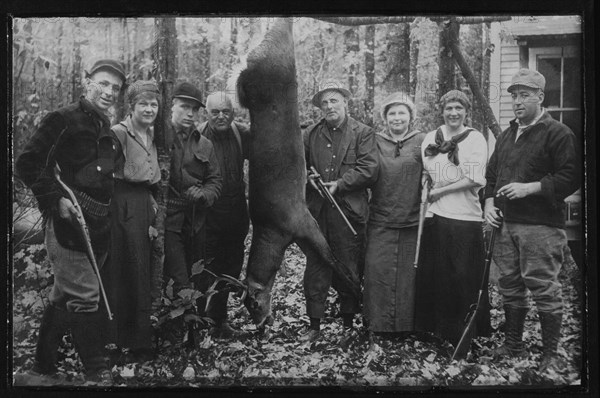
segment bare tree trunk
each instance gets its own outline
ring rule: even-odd
[[[456,88],[455,73],[455,64],[452,55],[452,51],[449,44],[451,39],[458,36],[459,29],[460,25],[454,20],[450,22],[441,24],[442,28],[439,35],[439,56],[438,63],[439,67],[438,82],[438,94],[440,97],[449,91]]]
[[[468,65],[462,53],[459,45],[458,36],[454,36],[449,42],[450,47],[454,58],[460,68],[463,75],[470,86],[476,100],[483,109],[488,126],[496,138],[502,131],[495,117],[487,99],[481,89],[477,79]]]
[[[479,84],[481,85],[483,65],[483,31],[481,23],[461,27],[459,39],[462,43],[461,47],[466,60]],[[483,106],[479,102],[475,96],[473,99],[473,108],[471,114],[472,126],[480,131],[484,132],[488,128],[485,127]],[[460,87],[468,87],[463,76],[461,74],[458,80],[461,80]]]
[[[177,74],[177,35],[174,17],[155,18],[155,30],[156,34],[155,47],[155,58],[158,62],[157,79],[161,89],[163,106],[155,125],[155,141],[157,145],[159,165],[161,173],[160,187],[157,202],[159,208],[156,217],[156,227],[159,236],[153,241],[153,248],[151,261],[152,271],[152,296],[154,309],[160,304],[160,300],[163,281],[164,257],[164,225],[166,214],[166,203],[168,191],[170,164],[170,155],[169,150],[172,139],[170,135],[170,103]]]
[[[415,87],[415,104],[418,110],[419,118],[415,124],[415,128],[423,131],[431,131],[439,125],[441,119],[438,111],[436,107],[438,96],[437,80],[439,72],[438,65],[439,41],[439,26],[425,18],[416,21],[411,28],[414,34],[413,41],[410,45],[414,48],[418,48],[417,52],[418,58],[416,62],[414,83]]]
[[[385,76],[383,80],[383,87],[386,93],[391,93],[397,91],[410,92],[410,72],[412,59],[409,55],[410,51],[410,29],[407,23],[400,24],[389,24],[386,36],[386,45]]]
[[[409,73],[409,94],[411,98],[415,101],[417,81],[417,67],[419,56],[419,41],[411,37],[412,25],[414,24],[410,24],[408,31],[410,51],[409,56],[410,60]]]
[[[482,62],[481,85],[482,90],[485,98],[488,99],[490,98],[490,61],[491,53],[490,49],[491,45],[490,36],[490,23],[488,22],[482,25],[483,43],[483,58]],[[488,119],[486,112],[483,112],[482,119],[482,131],[487,141],[488,137],[488,124],[492,121]]]
[[[358,91],[358,75],[360,68],[360,63],[358,59],[357,54],[360,49],[360,43],[359,39],[358,28],[349,28],[344,33],[344,46],[345,50],[344,55],[346,68],[346,72],[348,77],[348,88],[352,95],[352,97],[349,102],[349,111],[354,117],[358,117],[361,113],[360,110],[359,101],[355,99],[355,97]]]
[[[81,48],[80,41],[81,37],[80,20],[77,18],[74,19],[73,34],[74,39],[73,46],[73,66],[72,73],[71,102],[76,102],[80,94],[82,70],[81,61]]]
[[[366,98],[364,102],[364,115],[363,120],[365,124],[372,125],[373,123],[374,93],[375,85],[374,81],[375,71],[375,61],[374,57],[375,45],[374,46],[375,38],[375,25],[369,25],[366,27],[365,38],[365,43],[366,47],[365,54],[365,71],[366,79],[365,86]]]

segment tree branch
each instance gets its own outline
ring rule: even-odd
[[[315,19],[331,23],[348,26],[354,26],[376,24],[405,23],[413,22],[416,16],[395,16],[391,17],[381,16],[372,17],[312,17]],[[511,20],[510,16],[480,16],[476,17],[455,17],[455,19],[458,23],[465,24],[475,24],[491,22],[498,22]],[[453,17],[447,16],[427,16],[428,19],[435,22],[442,22],[448,20]]]

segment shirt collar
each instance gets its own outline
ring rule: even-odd
[[[331,134],[331,132],[342,131],[342,132],[346,130],[346,127],[348,123],[348,116],[347,114],[341,124],[337,127],[333,127],[329,126],[329,125],[324,118],[323,120],[326,127],[329,131]]]
[[[124,123],[127,129],[128,134],[132,137],[135,137],[134,126],[133,128],[132,117],[130,113],[125,119],[123,123]],[[146,132],[150,141],[154,141],[154,126],[152,125],[147,128]]]

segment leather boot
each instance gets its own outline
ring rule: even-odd
[[[41,374],[54,374],[57,370],[56,365],[58,349],[62,339],[68,326],[69,313],[58,308],[51,303],[45,310],[41,322],[35,355],[35,359],[32,371]]]
[[[104,355],[104,347],[101,330],[102,324],[106,322],[101,311],[87,313],[83,312],[71,314],[74,316],[72,328],[71,327],[74,345],[78,352],[86,372],[86,378],[88,381],[99,382],[103,384],[110,384],[112,380],[108,368],[108,362]]]
[[[522,358],[526,358],[527,354],[524,343],[522,340],[525,319],[529,309],[522,307],[515,307],[508,305],[504,305],[505,316],[506,320],[505,327],[505,341],[503,345],[493,350],[492,355],[496,358],[503,357]]]
[[[545,372],[550,367],[557,369],[559,368],[557,360],[558,360],[557,349],[561,334],[562,312],[556,312],[552,313],[539,311],[538,313],[540,318],[543,347],[543,353],[538,370],[541,372]]]

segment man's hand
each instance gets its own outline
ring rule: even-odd
[[[152,240],[158,237],[158,230],[152,226],[149,226],[148,232],[149,234],[149,238]]]
[[[510,183],[500,188],[497,193],[497,196],[504,196],[510,200],[522,198],[536,193],[541,191],[541,183],[537,182],[529,183]]]
[[[204,194],[201,188],[197,186],[190,186],[192,187],[188,188],[184,195],[188,200],[196,202],[202,200],[200,199],[204,199]]]
[[[502,217],[503,217],[502,213],[494,204],[494,198],[489,198],[485,200],[484,217],[487,223],[496,228],[500,228]]]
[[[307,179],[312,188],[315,189],[322,197],[323,195],[319,189],[315,180],[315,179],[320,178],[320,176],[312,166],[308,171]]]
[[[323,184],[329,191],[332,196],[336,193],[338,188],[338,184],[337,181],[332,181],[330,182],[326,182]]]
[[[78,214],[76,209],[72,202],[68,199],[64,197],[61,197],[58,202],[58,208],[59,216],[63,219],[69,219],[74,220],[77,218]]]

